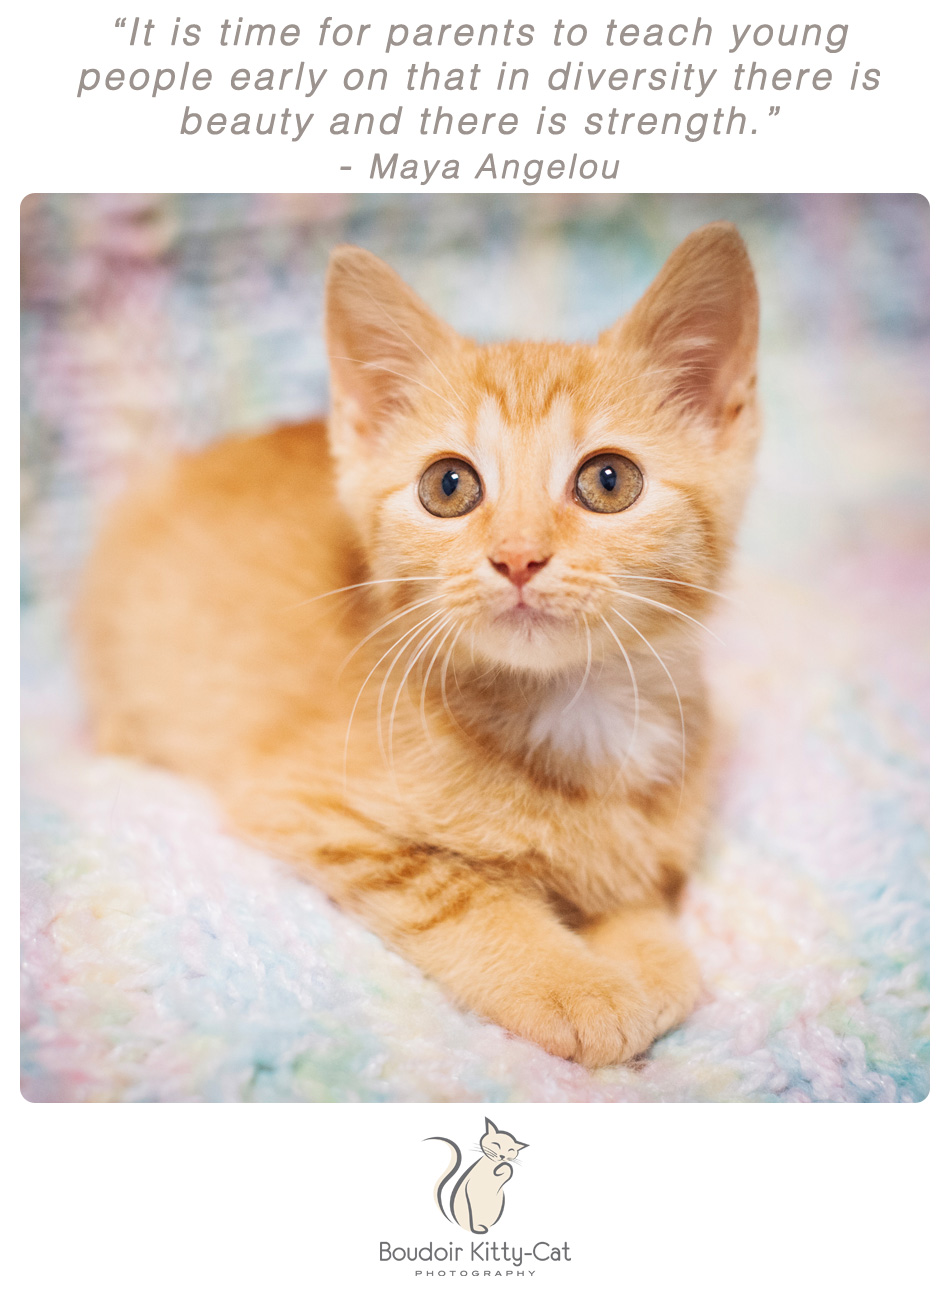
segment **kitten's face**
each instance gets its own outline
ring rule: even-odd
[[[343,498],[367,542],[372,578],[420,579],[382,584],[392,610],[414,603],[420,607],[407,626],[434,614],[425,631],[460,637],[471,656],[523,672],[547,674],[584,665],[640,631],[650,643],[683,624],[717,582],[744,494],[755,440],[754,375],[755,296],[743,247],[734,232],[725,241],[740,269],[738,300],[733,263],[723,280],[722,256],[676,253],[695,269],[683,288],[676,255],[639,307],[593,346],[515,343],[477,348],[431,317],[391,272],[364,252],[352,252],[361,274],[331,278],[328,322],[334,366],[334,443]],[[717,315],[709,297],[723,298]]]

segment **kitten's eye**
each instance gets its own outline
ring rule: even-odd
[[[482,496],[481,483],[475,470],[467,463],[459,459],[445,457],[429,466],[419,481],[419,497],[426,510],[437,516],[446,518],[462,516],[475,508]]]
[[[575,483],[575,496],[587,509],[602,513],[615,513],[627,508],[638,498],[643,486],[643,478],[640,469],[629,459],[618,454],[606,453],[593,457],[583,464],[578,472]]]

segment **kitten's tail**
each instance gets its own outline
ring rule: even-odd
[[[443,1189],[458,1169],[462,1158],[458,1146],[451,1140],[437,1136],[425,1139],[443,1141],[451,1147],[453,1155],[448,1168],[439,1179],[436,1184],[434,1194],[439,1208],[445,1218],[450,1222],[454,1221],[450,1213],[446,1211],[442,1198]]]

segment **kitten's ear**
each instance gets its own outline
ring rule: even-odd
[[[705,226],[688,236],[674,251],[636,307],[601,337],[601,343],[648,361],[651,367],[666,375],[670,398],[724,432],[753,397],[758,333],[758,297],[753,270],[743,241],[734,225],[722,222]]]
[[[515,1142],[515,1146],[521,1150],[525,1149],[530,1145],[525,1143]]]
[[[490,1133],[497,1134],[498,1131],[494,1124],[486,1117],[485,1122],[485,1132]]]
[[[437,392],[446,382],[439,368],[447,353],[459,343],[459,336],[435,316],[389,266],[365,249],[344,245],[334,249],[327,274],[325,325],[335,420],[341,418],[358,434],[373,438],[394,414],[406,408],[419,391],[428,388]]]

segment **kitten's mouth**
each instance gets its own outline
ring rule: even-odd
[[[513,623],[534,622],[542,622],[542,620],[555,618],[549,609],[541,609],[536,605],[530,605],[524,600],[519,600],[517,604],[511,605],[506,609],[502,609],[497,621],[506,620]]]
[[[485,605],[479,623],[473,625],[480,652],[489,660],[532,673],[551,674],[587,656],[587,635],[573,607],[566,604],[546,604],[543,597],[534,594],[530,601],[519,597],[514,603]]]
[[[495,617],[494,621],[499,624],[519,630],[527,630],[545,628],[549,629],[563,624],[563,618],[547,610],[532,606],[521,600],[517,604],[503,611]]]

